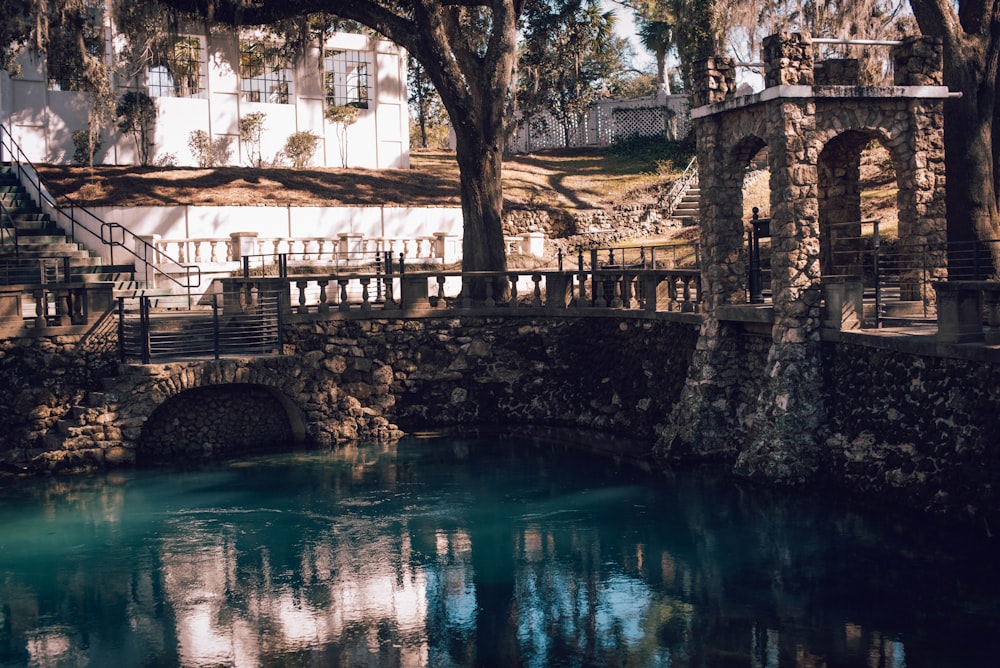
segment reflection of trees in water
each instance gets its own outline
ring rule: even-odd
[[[686,666],[724,664],[759,666],[871,663],[892,667],[923,649],[920,637],[897,641],[926,611],[913,584],[946,602],[954,575],[893,546],[899,543],[933,555],[938,545],[913,541],[908,523],[885,527],[855,512],[827,514],[809,499],[790,502],[779,493],[741,490],[722,477],[677,477],[653,492],[626,474],[578,462],[555,462],[531,448],[496,449],[480,441],[454,441],[450,446],[357,448],[331,453],[302,453],[302,466],[287,466],[287,455],[185,476],[145,476],[135,485],[126,474],[110,482],[93,479],[28,487],[44,504],[41,516],[22,519],[34,531],[22,544],[6,542],[0,560],[19,552],[38,554],[36,567],[24,581],[0,578],[0,600],[5,601],[0,660],[23,655],[27,646],[39,664],[77,657],[98,666],[105,647],[129,646],[140,656],[174,657],[184,665],[225,664],[251,665],[305,659],[349,661],[350,665],[550,665],[567,656],[587,665]],[[885,547],[923,569],[888,570],[879,566]],[[994,588],[960,592],[956,606],[996,594]],[[60,621],[64,610],[80,610],[79,627]],[[104,554],[78,554],[79,545],[97,545]]]

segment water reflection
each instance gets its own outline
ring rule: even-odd
[[[249,666],[315,665],[428,666],[853,666],[896,668],[993,665],[1000,612],[994,546],[903,518],[871,515],[833,503],[740,490],[727,481],[704,474],[651,479],[565,450],[521,442],[442,440],[404,441],[401,445],[257,458],[196,471],[142,472],[85,478],[6,482],[0,493],[0,666],[116,665]]]

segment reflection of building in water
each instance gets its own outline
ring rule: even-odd
[[[428,665],[430,650],[427,635],[429,607],[445,613],[449,628],[470,628],[474,624],[476,608],[468,534],[438,532],[436,562],[425,567],[413,564],[408,534],[378,539],[359,552],[355,540],[344,540],[341,531],[327,531],[300,548],[298,572],[276,563],[263,547],[253,554],[239,548],[234,538],[205,525],[171,537],[162,547],[163,585],[173,610],[180,662],[184,665],[214,664],[257,665],[270,653],[338,646],[345,655],[369,656],[386,651],[385,643],[392,644],[393,665]]]

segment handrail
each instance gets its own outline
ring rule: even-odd
[[[13,240],[15,258],[20,260],[20,250],[18,236],[15,230],[13,218],[2,198],[0,198],[0,244],[6,244],[8,237]]]
[[[149,284],[149,273],[151,266],[155,277],[162,277],[190,295],[191,291],[201,286],[201,272],[199,266],[185,264],[168,257],[153,247],[151,243],[117,223],[107,222],[65,194],[56,198],[44,188],[40,174],[18,145],[7,127],[0,123],[0,163],[9,161],[17,170],[18,179],[24,186],[26,180],[36,194],[39,207],[44,211],[47,204],[53,214],[65,218],[69,225],[69,236],[76,243],[78,227],[96,240],[108,247],[110,264],[115,264],[114,249],[120,247],[129,255],[143,264],[145,274],[143,279]],[[168,264],[177,267],[179,272],[187,280],[181,281],[163,269],[163,258],[168,259]],[[156,264],[149,260],[155,256],[162,261]],[[86,220],[80,220],[78,214],[83,215]],[[131,244],[125,242],[130,236]]]
[[[684,193],[690,183],[698,175],[697,164],[697,156],[691,158],[691,159],[679,178],[672,185],[666,196],[667,204],[666,210],[668,216],[672,216]]]

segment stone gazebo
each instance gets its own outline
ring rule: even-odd
[[[701,194],[701,246],[704,319],[698,345],[683,394],[657,444],[658,453],[669,459],[717,457],[734,461],[738,474],[796,484],[809,480],[816,471],[824,419],[820,343],[822,282],[835,282],[858,271],[857,252],[849,252],[861,231],[859,174],[861,150],[874,139],[889,149],[898,179],[899,242],[936,244],[945,242],[943,103],[950,93],[942,84],[940,43],[925,38],[911,39],[893,45],[894,86],[859,86],[857,61],[844,60],[813,63],[813,40],[808,34],[782,33],[764,40],[765,89],[757,94],[736,96],[733,61],[720,57],[696,63],[693,107]],[[747,223],[743,217],[742,187],[748,163],[765,147],[770,173],[770,226],[773,305],[747,306]],[[755,401],[746,397],[746,384],[739,371],[746,358],[741,354],[737,311],[772,311],[760,320],[770,328],[770,345]],[[946,275],[944,252],[929,259],[931,277]],[[914,281],[912,291],[919,293],[930,282]]]

